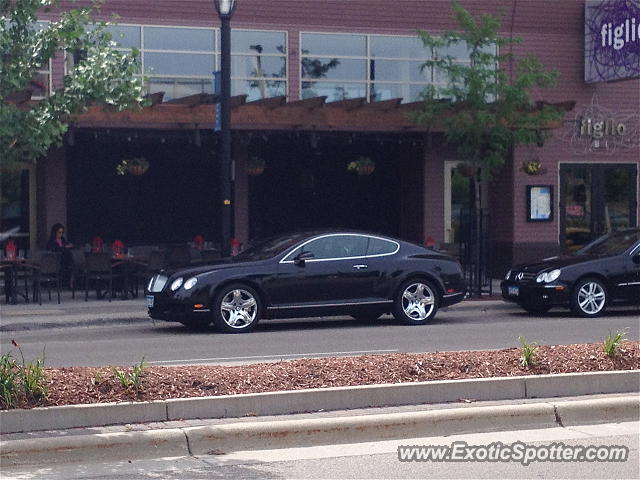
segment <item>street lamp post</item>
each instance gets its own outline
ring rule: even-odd
[[[229,256],[231,251],[232,213],[231,188],[231,120],[230,116],[231,78],[231,30],[230,23],[236,4],[236,0],[214,0],[216,9],[221,22],[221,42],[220,46],[221,54],[220,110],[220,129],[221,135],[219,152],[220,164],[221,212],[221,253],[223,257]]]

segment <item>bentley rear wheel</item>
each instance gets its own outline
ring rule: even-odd
[[[438,301],[437,290],[430,282],[420,279],[405,281],[399,288],[394,301],[394,317],[399,321],[406,324],[415,325],[425,324],[434,317],[438,309]]]

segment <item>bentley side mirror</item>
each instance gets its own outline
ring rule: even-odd
[[[304,251],[297,255],[294,259],[294,264],[301,267],[305,265],[306,261],[315,258],[314,254],[310,252]]]

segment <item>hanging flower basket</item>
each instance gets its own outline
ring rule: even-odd
[[[118,175],[123,175],[128,174],[137,176],[142,175],[148,170],[150,164],[147,160],[142,157],[135,157],[130,159],[124,159],[117,165],[116,170]]]
[[[543,168],[541,162],[537,160],[530,160],[526,161],[523,161],[521,170],[528,175],[539,175],[545,173],[546,170]]]
[[[368,157],[361,156],[357,160],[350,162],[347,166],[347,171],[354,171],[358,173],[358,175],[370,175],[374,172],[375,168],[375,162]]]
[[[247,174],[251,176],[256,176],[261,175],[264,171],[266,165],[265,160],[259,157],[251,157],[247,162],[246,166]]]

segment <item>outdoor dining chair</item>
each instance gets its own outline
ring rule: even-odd
[[[71,250],[72,263],[71,280],[70,279],[72,294],[72,299],[75,299],[75,292],[77,286],[80,291],[82,291],[81,281],[84,280],[86,269],[86,265],[85,252],[80,249],[75,248]]]
[[[60,293],[61,285],[61,254],[58,252],[41,252],[35,257],[36,264],[26,264],[22,267],[26,269],[33,268],[34,302],[37,298],[40,305],[42,304],[42,294],[41,289],[44,284],[47,288],[49,299],[51,302],[51,286],[54,285],[57,293],[57,303],[61,304],[61,297]]]
[[[85,301],[88,301],[89,286],[92,281],[95,285],[97,298],[101,298],[101,290],[100,285],[103,284],[109,287],[105,291],[105,295],[109,292],[109,302],[114,297],[114,280],[119,279],[120,275],[114,272],[112,266],[112,259],[110,253],[100,252],[85,252]]]

